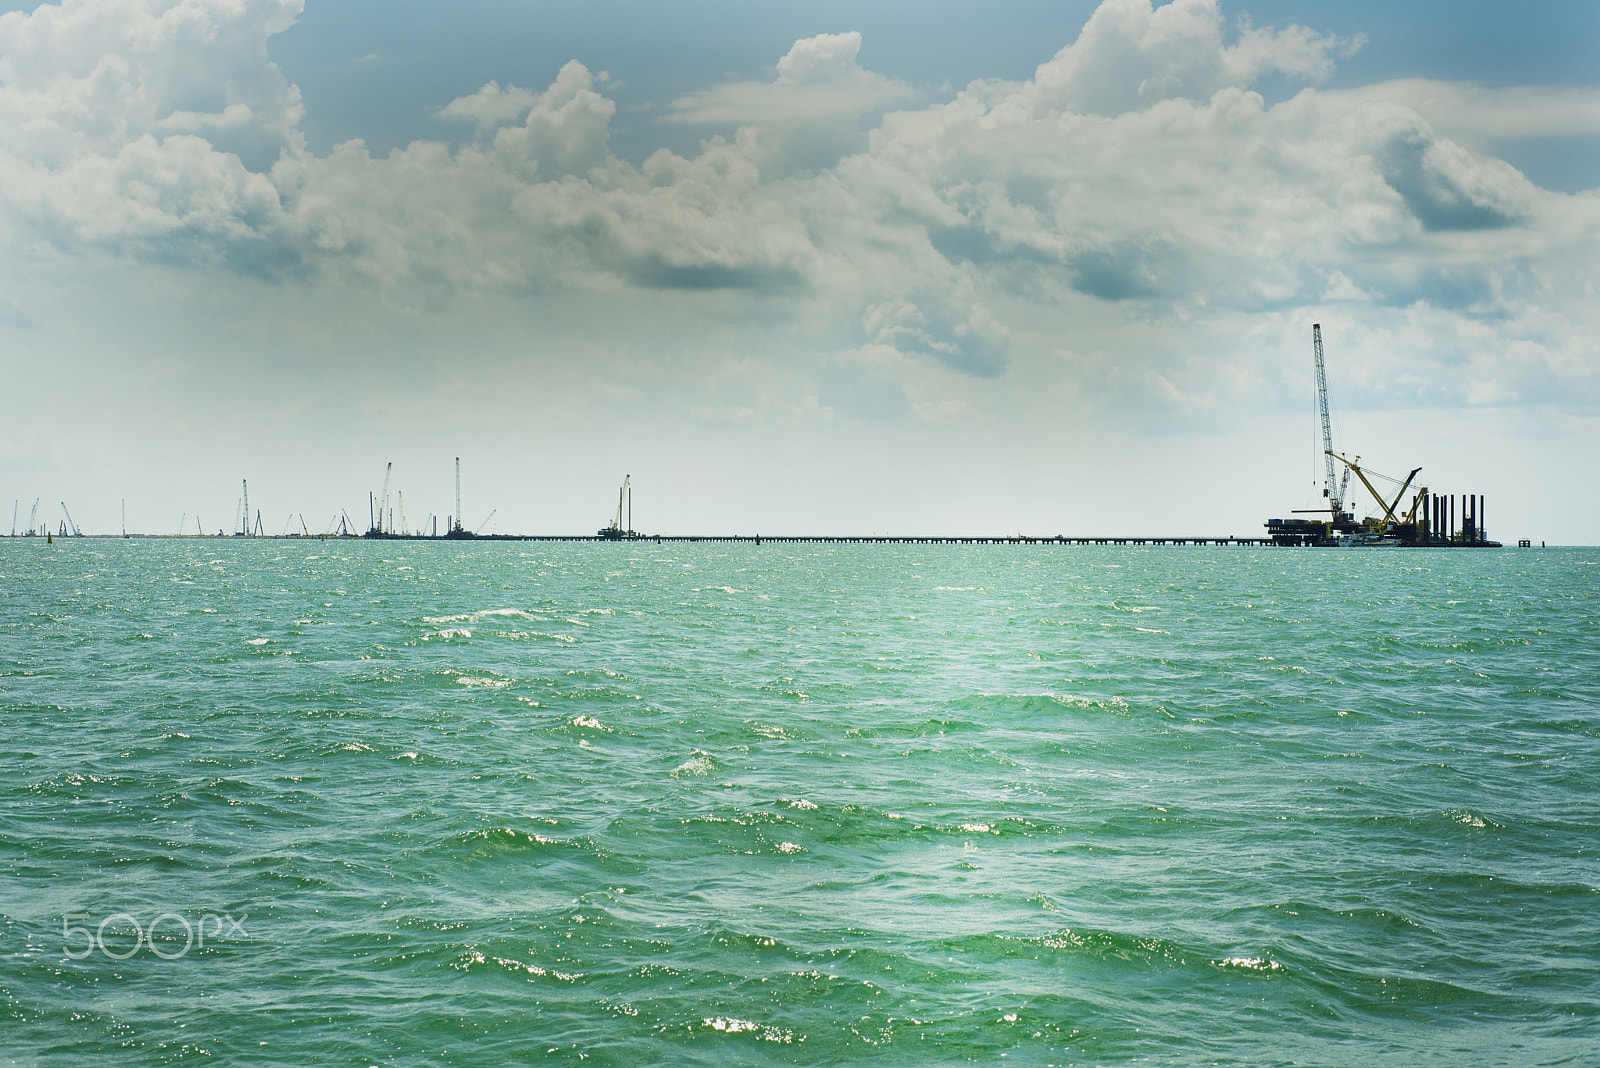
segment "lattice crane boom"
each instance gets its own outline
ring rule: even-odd
[[[385,532],[393,533],[393,521],[390,513],[389,494],[391,484],[393,463],[389,462],[386,467],[385,477],[382,491],[378,499],[379,503],[377,519],[377,528],[380,533]]]
[[[1343,484],[1336,483],[1330,414],[1328,400],[1323,347],[1319,324],[1313,324],[1315,374],[1325,465],[1325,482],[1324,493],[1329,499],[1333,518],[1337,521],[1343,509]]]

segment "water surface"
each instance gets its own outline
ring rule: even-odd
[[[1528,1065],[1600,1063],[1600,550],[1288,550],[1233,547],[834,546],[19,539],[0,542],[0,1064],[217,1064]]]

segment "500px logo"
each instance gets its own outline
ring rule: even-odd
[[[112,960],[124,960],[134,956],[142,946],[164,961],[183,958],[192,948],[204,949],[208,936],[213,941],[234,936],[249,937],[243,925],[249,915],[202,913],[195,924],[177,913],[167,912],[154,917],[147,926],[142,926],[136,917],[126,912],[116,912],[105,917],[93,928],[74,924],[92,921],[90,913],[68,913],[63,916],[63,934],[66,956],[76,960],[87,958],[97,949]]]

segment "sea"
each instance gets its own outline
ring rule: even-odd
[[[1287,549],[1236,546],[857,545],[0,538],[0,1065],[1160,1065],[1600,1065],[1600,549]]]

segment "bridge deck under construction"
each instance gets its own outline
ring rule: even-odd
[[[1170,537],[966,536],[847,535],[639,535],[635,537],[613,538],[598,536],[528,535],[521,540],[541,541],[708,542],[836,544],[1018,544],[1101,545],[1167,545],[1272,546],[1276,544],[1271,538],[1200,537]]]

